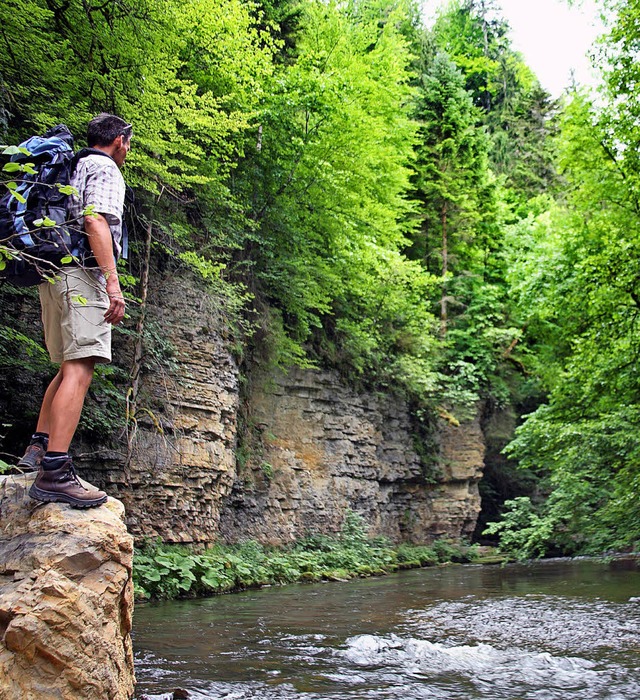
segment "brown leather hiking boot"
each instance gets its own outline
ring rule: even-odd
[[[28,446],[22,459],[17,463],[17,467],[23,472],[30,472],[38,470],[43,457],[45,453],[45,449],[39,442]]]
[[[107,494],[99,490],[89,490],[82,485],[76,474],[72,460],[68,459],[62,466],[54,470],[48,470],[40,469],[29,491],[29,495],[36,500],[47,502],[60,502],[67,503],[76,508],[87,508],[102,505],[107,499]]]

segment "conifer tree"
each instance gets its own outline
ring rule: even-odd
[[[446,51],[465,76],[465,87],[473,95],[474,103],[482,109],[482,122],[486,127],[489,138],[488,151],[491,167],[496,175],[502,176],[508,189],[508,198],[517,215],[526,215],[528,200],[542,193],[548,193],[558,186],[558,177],[554,165],[553,136],[557,131],[556,117],[558,105],[543,88],[520,54],[513,50],[509,37],[509,25],[501,16],[497,4],[488,0],[455,0],[439,17],[433,29],[434,39],[440,49]]]
[[[483,215],[481,199],[487,180],[486,142],[481,129],[477,129],[479,114],[464,86],[464,77],[448,57],[440,52],[422,77],[417,111],[420,127],[416,166],[416,194],[420,202],[420,234],[414,238],[411,254],[420,257],[428,271],[442,278],[442,291],[439,302],[442,333],[446,332],[450,304],[456,300],[451,297],[451,278],[473,270],[475,263],[478,228]]]

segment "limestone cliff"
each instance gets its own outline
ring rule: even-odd
[[[126,530],[122,504],[111,498],[101,507],[87,511],[74,509],[62,504],[39,504],[28,497],[27,492],[33,476],[0,476],[0,699],[6,700],[127,700],[133,696],[134,679],[132,650],[130,634],[133,603],[131,573],[133,540]]]
[[[440,422],[428,444],[420,444],[407,404],[395,396],[353,391],[336,373],[293,369],[288,374],[252,371],[241,405],[241,379],[219,304],[185,277],[154,278],[149,319],[163,330],[163,341],[174,349],[172,365],[161,375],[144,375],[141,384],[140,410],[129,453],[86,446],[92,457],[78,460],[83,475],[124,502],[130,531],[138,538],[161,536],[165,541],[209,543],[223,538],[229,542],[250,538],[271,543],[284,543],[307,532],[334,532],[340,528],[347,507],[364,515],[372,532],[398,540],[429,541],[440,535],[456,539],[472,533],[480,506],[477,485],[482,473],[484,445],[478,420],[456,427]]]
[[[129,455],[123,454],[127,439],[122,437],[113,447],[89,445],[77,447],[76,453],[90,453],[89,459],[77,459],[82,475],[122,501],[125,505],[129,530],[137,537],[159,537],[172,542],[212,542],[217,540],[220,504],[230,491],[235,477],[235,454],[239,400],[239,371],[231,352],[223,315],[214,300],[188,279],[168,277],[154,280],[156,285],[150,294],[150,321],[163,330],[163,338],[174,350],[175,354],[170,368],[163,374],[143,374],[136,425],[129,425],[131,449]]]
[[[478,419],[458,427],[442,422],[438,424],[429,464],[416,451],[416,432],[405,401],[391,396],[357,392],[344,385],[335,373],[295,369],[263,377],[251,396],[251,422],[261,437],[250,445],[247,463],[240,465],[231,497],[224,503],[220,530],[230,540],[242,531],[247,536],[279,545],[311,532],[338,532],[348,508],[361,514],[369,525],[370,536],[383,535],[395,541],[429,542],[438,537],[456,539],[471,536],[480,506],[477,484],[482,474],[483,442]]]

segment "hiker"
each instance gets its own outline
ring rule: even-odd
[[[117,116],[103,113],[92,119],[88,126],[87,137],[89,149],[81,153],[70,183],[79,193],[70,196],[68,207],[69,220],[83,227],[94,262],[62,266],[53,283],[45,282],[39,285],[45,343],[51,358],[60,368],[44,395],[35,432],[18,466],[25,471],[39,471],[28,493],[33,499],[46,502],[62,502],[81,508],[97,506],[105,502],[108,496],[103,491],[86,489],[77,478],[68,449],[79,422],[84,400],[92,380],[95,364],[111,362],[111,326],[120,323],[124,316],[125,304],[118,278],[116,261],[121,252],[125,183],[120,171],[130,148],[132,126]],[[82,213],[90,205],[92,213],[83,217]]]

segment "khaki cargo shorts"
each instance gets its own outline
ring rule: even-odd
[[[96,358],[97,362],[107,363],[111,361],[111,324],[105,321],[104,315],[110,305],[103,282],[99,282],[94,275],[79,267],[63,267],[54,283],[45,282],[39,285],[39,290],[46,347],[53,362],[58,364],[64,361],[87,358]]]

